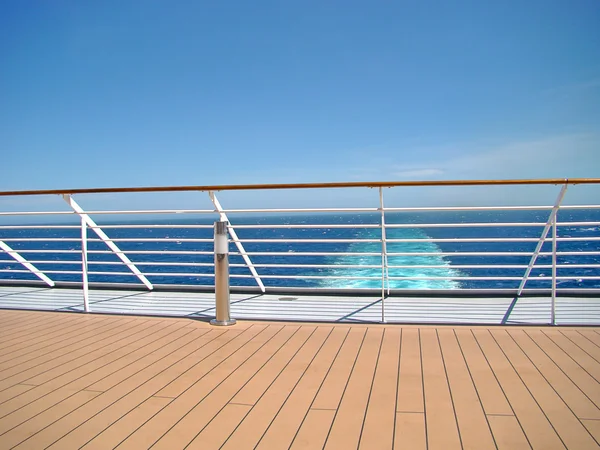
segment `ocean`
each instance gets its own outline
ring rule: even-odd
[[[454,211],[385,213],[386,225],[400,224],[404,228],[386,228],[388,281],[390,289],[513,289],[518,287],[525,269],[504,266],[527,265],[532,257],[520,253],[533,253],[544,226],[429,227],[425,224],[487,223],[546,223],[547,211]],[[266,228],[236,228],[239,238],[250,241],[243,244],[266,287],[341,288],[381,288],[381,234],[379,214],[328,213],[307,215],[230,216],[233,227],[259,225]],[[156,219],[144,221],[120,220],[96,216],[95,220],[140,269],[152,283],[164,285],[212,285],[213,243],[201,241],[211,239],[213,218]],[[81,244],[79,228],[1,228],[0,238],[56,281],[81,281]],[[571,254],[558,256],[558,265],[583,267],[560,267],[557,276],[573,278],[558,280],[558,288],[600,288],[600,261],[600,210],[560,210],[558,222],[593,222],[585,225],[562,225],[558,227],[558,237],[573,239],[558,242],[558,251]],[[139,283],[120,260],[88,229],[89,282]],[[236,247],[230,244],[231,286],[257,286]],[[32,273],[14,272],[25,268],[2,251],[0,260],[0,280],[36,280]],[[525,288],[549,288],[551,284],[551,268],[535,267]],[[527,238],[533,241],[501,242],[448,242],[457,238],[466,239]],[[540,256],[535,266],[551,264],[551,256]],[[552,245],[549,240],[542,248],[542,252],[551,252]],[[487,252],[482,256],[465,255],[470,252]],[[161,228],[142,228],[149,224],[159,224]],[[135,228],[110,228],[117,224]],[[161,239],[161,242],[149,242],[144,239]],[[295,225],[301,228],[285,228],[284,225]],[[208,226],[204,228],[189,227],[196,225]],[[323,238],[336,242],[322,242]],[[18,241],[31,238],[35,241]]]

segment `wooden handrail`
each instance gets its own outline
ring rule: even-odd
[[[600,178],[553,178],[551,179],[520,179],[498,180],[448,180],[426,181],[389,181],[355,182],[305,183],[263,184],[222,185],[192,186],[169,186],[145,187],[103,188],[62,189],[40,190],[0,191],[0,196],[17,196],[79,194],[120,193],[153,192],[214,191],[257,190],[339,188],[353,188],[362,187],[375,188],[384,187],[389,188],[393,187],[440,186],[468,186],[491,185],[551,185],[600,184]]]

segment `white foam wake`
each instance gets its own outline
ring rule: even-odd
[[[387,243],[387,253],[414,253],[414,255],[398,256],[388,256],[388,266],[444,266],[437,268],[408,267],[404,268],[388,268],[389,288],[394,289],[455,289],[460,287],[460,282],[456,280],[440,279],[444,277],[461,277],[460,271],[450,267],[449,263],[442,257],[440,248],[434,243],[427,241],[428,236],[420,229],[393,229],[388,235],[388,239],[422,239],[424,242],[394,243]],[[332,277],[321,281],[321,286],[332,288],[377,288],[381,287],[382,268],[340,268],[327,269],[326,274]],[[360,256],[340,255],[342,256],[329,258],[328,264],[339,265],[357,265],[362,266],[381,265],[381,256]],[[372,253],[381,251],[381,244],[376,242],[366,242],[349,244],[346,253]],[[358,232],[357,238],[377,238],[375,230],[368,234],[363,230]],[[414,279],[393,279],[393,277],[420,277],[433,278],[424,280]],[[334,277],[369,277],[373,279],[352,279],[334,278]],[[418,253],[429,253],[434,255],[418,255]]]

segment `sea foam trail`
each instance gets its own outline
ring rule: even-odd
[[[401,256],[388,256],[388,266],[445,266],[440,268],[388,268],[388,274],[390,278],[388,286],[392,289],[455,289],[460,288],[459,280],[435,279],[420,280],[400,279],[393,279],[393,277],[461,277],[461,272],[456,269],[452,269],[447,261],[442,257],[440,248],[434,243],[427,241],[428,237],[423,230],[416,228],[412,229],[393,229],[388,232],[388,239],[419,239],[423,242],[387,242],[387,253],[415,253],[415,255]],[[381,276],[382,272],[380,268],[340,268],[329,269],[326,274],[333,277],[373,277],[373,279],[354,279],[334,278],[322,280],[321,287],[338,288],[376,288],[381,287]],[[334,257],[329,257],[327,263],[335,265],[359,265],[364,266],[381,265],[381,256],[369,256],[341,255]],[[350,243],[345,253],[372,253],[381,252],[381,244],[376,242]],[[376,239],[380,237],[379,230],[358,230],[355,237],[363,239]],[[417,255],[417,253],[432,253],[435,255]]]

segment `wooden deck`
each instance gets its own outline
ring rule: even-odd
[[[202,321],[180,318],[140,317],[0,310],[0,448],[107,448],[138,449],[142,448],[309,449],[494,449],[590,449],[600,447],[600,328],[417,326],[350,324],[241,322],[231,328],[215,328]]]

